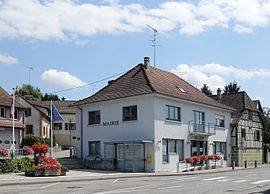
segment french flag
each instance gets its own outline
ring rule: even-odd
[[[12,99],[11,110],[10,116],[11,114],[10,119],[11,121],[13,118],[13,111],[14,113],[13,108],[13,101]]]

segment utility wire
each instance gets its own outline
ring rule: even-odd
[[[76,89],[85,87],[91,85],[107,80],[120,75],[125,73],[128,71],[123,71],[125,72],[118,73],[109,77],[104,78],[100,80],[94,82],[88,83],[84,85],[71,88],[66,89],[53,92],[52,93],[52,94],[61,93],[59,92],[64,92]]]

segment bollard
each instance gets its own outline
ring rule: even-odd
[[[257,168],[257,160],[255,160],[255,168]]]
[[[245,162],[245,168],[247,168],[247,161],[243,161]]]
[[[235,168],[235,161],[232,161],[232,170],[236,169]]]

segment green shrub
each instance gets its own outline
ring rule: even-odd
[[[24,145],[22,146],[27,146],[31,147],[35,142],[45,143],[49,145],[50,145],[51,141],[49,138],[44,138],[37,136],[25,136],[22,143]],[[53,146],[55,146],[55,142],[53,139]]]
[[[15,160],[9,159],[1,159],[0,162],[0,174],[5,173],[14,173],[23,172],[28,168],[30,168],[32,164],[27,160],[29,159],[13,159]]]

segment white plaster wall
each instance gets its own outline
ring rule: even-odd
[[[147,95],[143,96],[133,97],[92,104],[83,105],[83,148],[84,146],[83,155],[83,159],[92,159],[88,155],[88,141],[101,141],[101,154],[103,158],[104,146],[104,142],[122,141],[141,140],[154,140],[154,128],[153,124],[154,116],[153,111],[154,103],[153,97]],[[137,120],[133,121],[122,121],[122,107],[127,106],[131,106],[133,105],[137,105]],[[101,124],[95,125],[88,125],[88,111],[95,111],[100,109],[101,115]],[[77,132],[77,137],[80,137],[80,111],[81,110],[77,109],[77,125],[78,123]],[[103,126],[104,121],[119,121],[119,125],[113,126]],[[150,144],[146,144],[146,156],[153,153],[154,147]],[[151,163],[146,165],[146,168],[150,170],[155,168],[153,167],[154,161]],[[80,141],[77,141],[77,148],[80,148]]]
[[[218,129],[215,135],[208,137],[204,137],[204,140],[208,141],[208,154],[213,154],[213,150],[209,148],[213,141],[220,141],[227,142],[227,152],[230,156],[230,126],[231,116],[230,112],[226,112],[215,108],[201,105],[197,105],[193,103],[188,103],[184,101],[171,99],[170,98],[156,97],[154,101],[155,119],[155,143],[156,147],[155,160],[155,171],[176,171],[177,169],[178,155],[169,155],[169,163],[162,164],[162,138],[171,139],[179,139],[184,140],[184,157],[190,157],[191,147],[190,140],[196,140],[194,136],[189,135],[189,121],[194,120],[194,110],[199,111],[205,112],[205,123],[215,123],[215,114],[225,115],[225,129]],[[166,121],[166,105],[170,105],[174,106],[181,107],[181,122],[176,122]],[[229,163],[226,165],[230,165],[230,161]]]

